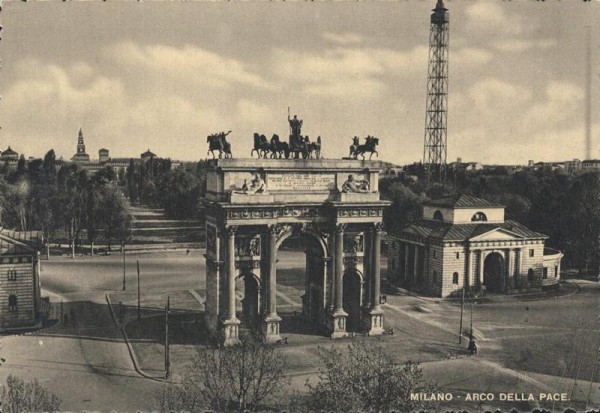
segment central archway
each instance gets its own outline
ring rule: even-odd
[[[505,264],[504,259],[501,254],[497,252],[493,252],[486,257],[484,263],[484,285],[489,292],[504,292],[504,282]]]
[[[277,244],[277,302],[278,314],[282,318],[281,327],[281,333],[287,333],[314,334],[319,332],[318,327],[325,323],[325,307],[324,287],[326,274],[324,259],[327,255],[327,246],[318,236],[309,231],[291,227],[290,230],[283,234]]]

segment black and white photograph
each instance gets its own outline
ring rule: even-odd
[[[600,24],[599,0],[367,0],[361,1],[3,0],[0,9],[0,413],[47,412],[281,412],[292,413],[487,412],[586,413],[600,411]]]

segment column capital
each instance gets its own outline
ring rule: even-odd
[[[335,232],[338,233],[344,232],[346,229],[348,224],[344,223],[337,223],[335,226]]]
[[[378,222],[374,224],[373,229],[376,232],[382,232],[384,228],[384,226],[383,222]]]
[[[238,226],[234,225],[233,225],[226,227],[226,228],[228,235],[232,236],[236,235],[236,234],[238,230]]]

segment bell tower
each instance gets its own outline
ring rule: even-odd
[[[88,154],[86,153],[85,148],[84,138],[83,136],[82,129],[80,128],[78,136],[77,150],[76,154],[72,157],[72,160],[76,162],[89,162],[90,158]]]

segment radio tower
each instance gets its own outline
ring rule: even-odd
[[[447,154],[447,110],[448,88],[448,51],[449,29],[449,13],[442,0],[438,0],[435,9],[432,10],[430,30],[426,112],[424,142],[424,151],[423,162],[428,169],[428,177],[441,181],[444,176]]]

